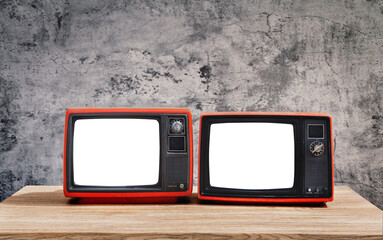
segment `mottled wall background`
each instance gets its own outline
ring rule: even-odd
[[[383,209],[383,99],[383,2],[375,0],[367,1],[350,0],[344,1],[203,1],[65,1],[51,0],[41,1],[1,0],[0,8],[0,199],[4,199],[27,184],[62,185],[62,154],[65,110],[69,107],[186,107],[192,109],[194,133],[195,161],[197,157],[199,114],[204,111],[304,111],[329,113],[333,116],[335,139],[335,180],[337,184],[347,185]]]

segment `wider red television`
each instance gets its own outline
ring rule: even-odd
[[[329,115],[316,113],[281,113],[259,112],[219,112],[215,113],[203,113],[200,118],[198,188],[198,197],[202,200],[209,200],[239,202],[327,202],[333,200],[333,155],[332,120]]]
[[[66,197],[91,198],[120,198],[175,197],[190,196],[192,191],[193,142],[192,121],[190,110],[186,109],[159,109],[123,108],[107,109],[86,108],[82,109],[68,109],[66,115],[64,146],[64,193]]]

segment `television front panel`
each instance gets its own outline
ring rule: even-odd
[[[333,200],[333,170],[331,117],[324,114],[302,113],[253,113],[249,112],[229,113],[204,113],[200,120],[200,134],[198,195],[201,200],[237,201],[244,202],[324,202]]]
[[[191,114],[189,110],[182,109],[67,109],[64,148],[64,192],[66,197],[166,197],[189,196],[192,190],[192,133]]]

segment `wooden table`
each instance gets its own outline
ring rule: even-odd
[[[77,204],[64,197],[61,186],[27,186],[22,189],[0,204],[0,239],[13,238],[29,239],[48,238],[87,238],[108,239],[113,237],[126,239],[147,238],[163,238],[186,239],[199,238],[220,239],[229,237],[239,239],[246,239],[259,236],[271,239],[275,237],[290,238],[308,238],[312,239],[345,238],[382,239],[382,211],[364,199],[349,188],[344,186],[335,188],[335,202],[313,206],[297,205],[240,205],[199,203],[194,193],[189,203],[166,204]]]

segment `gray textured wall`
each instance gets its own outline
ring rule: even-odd
[[[28,184],[62,185],[62,152],[65,109],[69,107],[125,107],[138,106],[189,107],[193,114],[195,161],[197,157],[199,114],[204,111],[306,111],[330,113],[333,117],[335,138],[335,180],[337,184],[347,185],[378,206],[383,208],[383,99],[383,1],[377,1],[210,1],[118,1],[111,3],[107,1],[23,1],[1,0],[0,6],[0,200]]]

